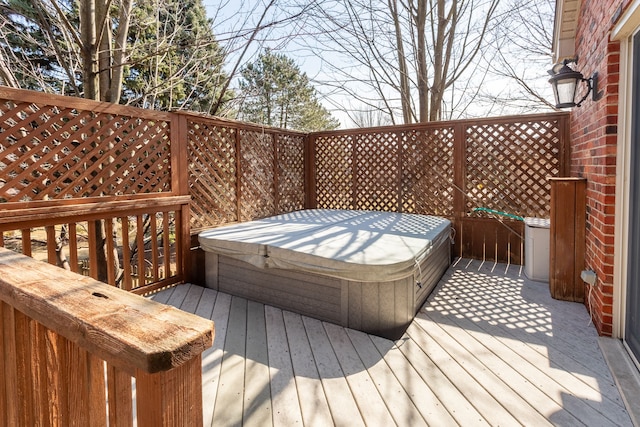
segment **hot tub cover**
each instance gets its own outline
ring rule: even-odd
[[[291,269],[327,275],[344,279],[362,281],[384,281],[401,279],[414,274],[420,262],[445,240],[449,238],[451,222],[444,218],[424,215],[369,211],[315,209],[299,211],[258,220],[221,227],[200,233],[199,240],[203,250],[222,254],[236,258],[262,268],[274,268]]]

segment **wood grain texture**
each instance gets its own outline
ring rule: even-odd
[[[115,367],[108,365],[107,370],[108,396],[108,412],[110,425],[129,427],[133,426],[133,419],[132,415],[133,411],[132,392],[132,381],[131,376]]]
[[[137,422],[139,427],[182,426],[190,425],[197,426],[203,425],[202,402],[202,384],[201,355],[199,354],[180,366],[167,371],[150,374],[139,370],[136,375],[137,415]]]
[[[181,365],[210,346],[213,338],[213,324],[209,321],[153,302],[113,287],[3,249],[0,252],[0,268],[3,273],[0,279],[0,298],[7,303],[61,335],[66,337],[115,365],[128,368],[134,367],[150,372],[165,370]]]
[[[205,400],[211,411],[228,399],[245,400],[241,425],[249,426],[259,419],[267,425],[289,426],[294,418],[300,426],[332,425],[352,427],[365,424],[410,426],[431,425],[491,425],[505,422],[510,425],[612,425],[630,427],[632,423],[598,346],[598,336],[583,305],[552,299],[546,286],[526,279],[520,266],[457,259],[447,272],[400,340],[393,341],[253,302],[247,302],[246,319],[237,331],[230,303],[220,304],[221,299],[232,299],[229,295],[208,289],[184,292],[185,298],[172,298],[185,308],[194,306],[189,295],[206,292],[216,305],[212,317],[218,326],[230,321],[229,333],[245,335],[244,373],[240,379],[245,385],[240,395],[233,389],[216,388],[214,400]],[[216,339],[216,349],[203,364],[203,374],[209,384],[208,394],[228,368],[238,373],[237,365],[219,363],[224,353],[234,351]],[[292,414],[258,417],[258,407],[265,411],[292,408]],[[276,381],[264,374],[265,368],[276,374]],[[222,395],[232,390],[231,397]]]
[[[584,268],[586,244],[586,179],[578,178],[551,178],[551,185],[550,259],[550,274],[549,283],[552,296],[557,299],[579,302],[584,302],[585,285],[580,276],[581,272]]]
[[[2,404],[4,417],[8,425],[19,425],[19,416],[18,403],[16,400],[18,396],[18,379],[17,356],[15,326],[15,310],[9,304],[1,303],[2,325],[2,333],[3,343],[2,360],[3,364],[2,369],[3,384],[2,395]]]
[[[221,364],[221,372],[218,385],[218,393],[213,414],[213,425],[238,425],[242,424],[244,399],[239,397],[243,395],[247,325],[247,300],[235,297],[231,301],[228,328],[224,344],[226,349]]]
[[[273,414],[271,402],[271,388],[265,385],[270,381],[269,363],[264,305],[248,300],[247,311],[247,322],[245,372],[243,376],[244,388],[243,426],[267,427],[273,424]]]

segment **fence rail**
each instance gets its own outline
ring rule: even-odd
[[[188,234],[177,238],[180,229],[184,229],[183,207],[188,206],[189,198],[184,196],[164,198],[69,205],[52,213],[51,208],[17,209],[9,211],[0,211],[0,246],[7,247],[81,274],[79,266],[83,260],[88,264],[89,276],[120,288],[138,293],[150,292],[167,285],[184,281],[186,269],[182,246],[188,241]],[[97,249],[106,246],[106,263],[97,262]],[[139,277],[138,271],[150,270],[151,275]],[[106,244],[98,243],[99,235],[106,240]],[[100,232],[95,228],[103,224],[105,229]],[[160,270],[173,273],[160,276]],[[42,242],[39,248],[35,247],[34,242]]]

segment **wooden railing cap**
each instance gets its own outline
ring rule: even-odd
[[[180,366],[200,354],[213,344],[214,323],[203,318],[125,291],[103,283],[33,259],[0,247],[0,299],[53,331],[112,364],[126,370],[139,369],[149,373],[164,371]]]

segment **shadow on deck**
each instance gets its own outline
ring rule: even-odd
[[[547,284],[526,280],[520,267],[459,259],[446,273],[403,337],[395,342],[196,286],[182,285],[156,294],[153,299],[214,320],[217,333],[213,347],[203,354],[203,401],[205,425],[319,425],[369,426],[470,425],[633,425],[598,345],[598,336],[583,305],[551,299]]]

